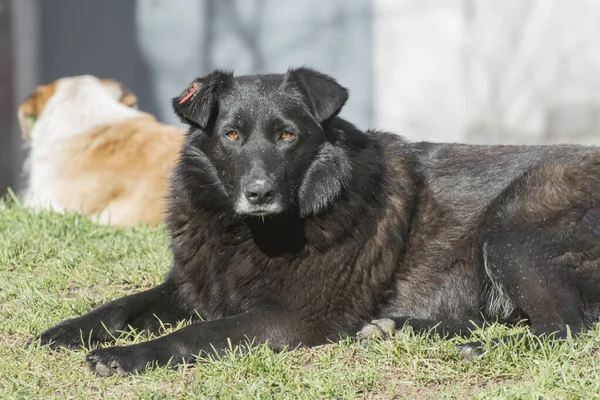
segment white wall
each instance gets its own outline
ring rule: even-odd
[[[600,46],[595,45],[600,35],[600,1],[590,0],[502,0],[374,0],[374,93],[375,124],[380,128],[392,129],[410,138],[437,141],[463,141],[477,143],[546,143],[567,142],[600,143]]]

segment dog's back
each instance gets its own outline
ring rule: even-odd
[[[183,136],[178,128],[161,125],[151,116],[143,116],[112,125],[99,127],[82,135],[75,136],[65,144],[61,157],[56,161],[55,170],[61,176],[57,182],[57,201],[67,209],[79,210],[85,215],[93,216],[97,222],[124,226],[135,225],[141,222],[156,224],[163,220],[164,215],[171,171],[177,159]]]

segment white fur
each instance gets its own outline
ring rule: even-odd
[[[487,243],[483,243],[483,257],[484,267],[486,274],[490,280],[491,286],[488,293],[488,297],[486,305],[487,313],[491,316],[496,316],[502,319],[507,319],[514,311],[516,307],[501,283],[494,277],[489,264],[487,252]]]
[[[64,212],[65,207],[59,204],[55,187],[58,179],[57,172],[52,168],[57,164],[54,160],[59,156],[64,156],[62,152],[65,139],[87,132],[98,126],[112,124],[143,115],[142,112],[119,103],[119,99],[122,93],[115,87],[104,85],[96,78],[92,76],[80,76],[62,79],[58,83],[54,95],[50,98],[41,114],[37,119],[30,134],[30,153],[26,163],[29,168],[28,182],[23,194],[23,201],[25,206],[35,209],[50,208],[59,212]]]

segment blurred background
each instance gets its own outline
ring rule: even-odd
[[[16,118],[16,108],[36,87],[61,77],[84,74],[117,79],[138,95],[141,109],[168,123],[178,124],[169,106],[170,98],[179,93],[192,79],[216,68],[234,69],[236,73],[283,72],[290,66],[309,65],[332,75],[352,91],[350,100],[342,114],[363,129],[373,128],[391,130],[412,140],[529,144],[571,142],[600,144],[600,46],[595,45],[600,35],[600,0],[180,0],[0,0],[0,195],[9,187],[16,187],[24,155]]]

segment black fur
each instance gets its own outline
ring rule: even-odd
[[[280,75],[239,76],[219,71],[196,81],[200,89],[180,105],[187,92],[173,100],[175,111],[191,128],[174,176],[168,220],[174,263],[165,283],[154,289],[108,303],[79,318],[66,321],[40,335],[43,345],[77,347],[81,337],[100,343],[129,326],[156,332],[159,325],[154,315],[167,324],[199,314],[205,319],[159,339],[126,347],[111,347],[94,350],[87,357],[89,367],[101,375],[143,371],[148,363],[171,364],[194,360],[194,355],[227,349],[229,340],[234,344],[267,342],[274,348],[317,345],[353,334],[374,318],[390,318],[423,329],[436,325],[447,334],[466,334],[473,321],[496,320],[511,322],[526,319],[535,333],[566,336],[567,326],[575,333],[599,318],[600,288],[600,150],[575,146],[535,147],[477,146],[405,142],[401,137],[381,132],[362,132],[336,116],[348,95],[333,79],[304,67]]]

